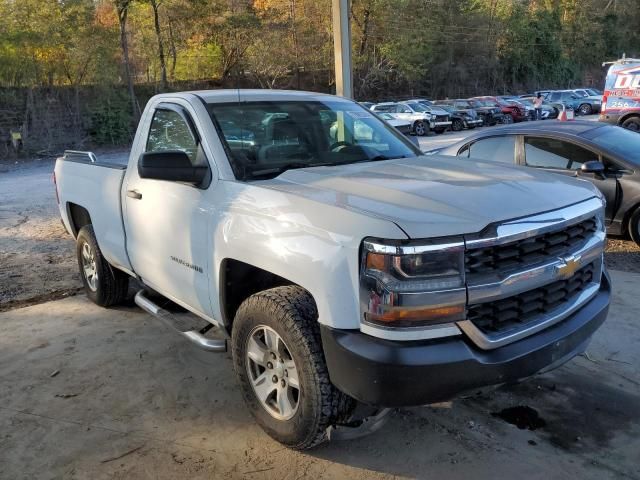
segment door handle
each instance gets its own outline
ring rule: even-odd
[[[127,190],[127,192],[126,193],[129,198],[137,199],[141,199],[142,198],[142,194],[136,190]]]

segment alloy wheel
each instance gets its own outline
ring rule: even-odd
[[[294,416],[298,409],[300,401],[300,385],[297,367],[288,347],[280,335],[270,327],[263,325],[258,325],[249,334],[246,347],[246,367],[249,379],[255,394],[263,408],[273,417],[279,420],[288,420]]]
[[[97,265],[96,260],[95,253],[89,244],[90,243],[85,242],[82,246],[82,261],[83,273],[89,288],[93,292],[97,291],[98,279]]]

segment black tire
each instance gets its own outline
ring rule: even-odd
[[[283,286],[256,293],[244,301],[239,308],[234,319],[231,342],[235,370],[246,404],[256,421],[269,436],[291,448],[299,450],[309,449],[325,441],[327,428],[347,419],[356,402],[331,384],[322,348],[315,303],[309,293],[299,286]],[[263,327],[273,330],[283,341],[295,364],[299,385],[296,411],[290,419],[278,419],[270,413],[256,394],[249,375],[248,344],[253,332]]]
[[[640,247],[640,208],[637,208],[632,214],[629,220],[628,227],[629,235],[634,242]]]
[[[413,126],[413,129],[414,133],[418,136],[427,136],[429,131],[429,129],[428,125],[421,121],[416,121]]]
[[[593,110],[592,106],[589,104],[584,103],[586,104],[581,104],[578,108],[578,112],[582,115],[588,115],[592,114]]]
[[[89,299],[98,305],[105,307],[120,304],[126,299],[128,290],[129,280],[129,276],[123,272],[112,267],[103,256],[97,242],[93,228],[90,224],[81,228],[78,234],[76,242],[76,252],[80,273],[86,293]],[[83,254],[88,246],[93,256],[93,269],[97,275],[90,281],[84,266]]]
[[[512,115],[510,114],[505,114],[502,121],[503,124],[512,124],[514,123],[514,119]]]
[[[434,132],[439,135],[444,133],[446,129],[447,128],[436,128],[435,127]]]
[[[463,130],[464,126],[462,120],[458,119],[453,119],[451,129],[456,132]]]
[[[622,127],[636,132],[640,132],[640,117],[629,117],[631,118],[627,118],[622,124]]]

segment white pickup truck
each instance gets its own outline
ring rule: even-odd
[[[105,163],[91,153],[69,152],[56,162],[54,179],[63,223],[76,240],[79,266],[88,297],[105,308],[125,300],[132,276],[141,287],[135,296],[136,304],[170,324],[190,341],[210,351],[232,350],[234,366],[248,408],[267,433],[292,448],[307,449],[329,438],[355,436],[379,427],[389,408],[442,402],[470,389],[514,381],[559,365],[584,351],[593,333],[606,320],[611,286],[603,265],[603,198],[589,182],[495,163],[423,155],[410,141],[358,104],[342,98],[305,92],[221,90],[157,95],[149,101],[139,124],[127,166]]]

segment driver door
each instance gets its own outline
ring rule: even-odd
[[[195,186],[181,182],[141,178],[135,168],[127,172],[125,204],[127,241],[127,248],[131,263],[135,271],[147,285],[171,299],[211,317],[211,305],[209,295],[209,268],[210,236],[208,230],[213,207],[208,200],[207,194],[215,185],[216,178],[200,144],[200,137],[187,110],[181,105],[162,103],[156,108],[148,129],[144,152],[180,150],[187,154],[193,165],[207,165],[210,171],[208,185]]]

